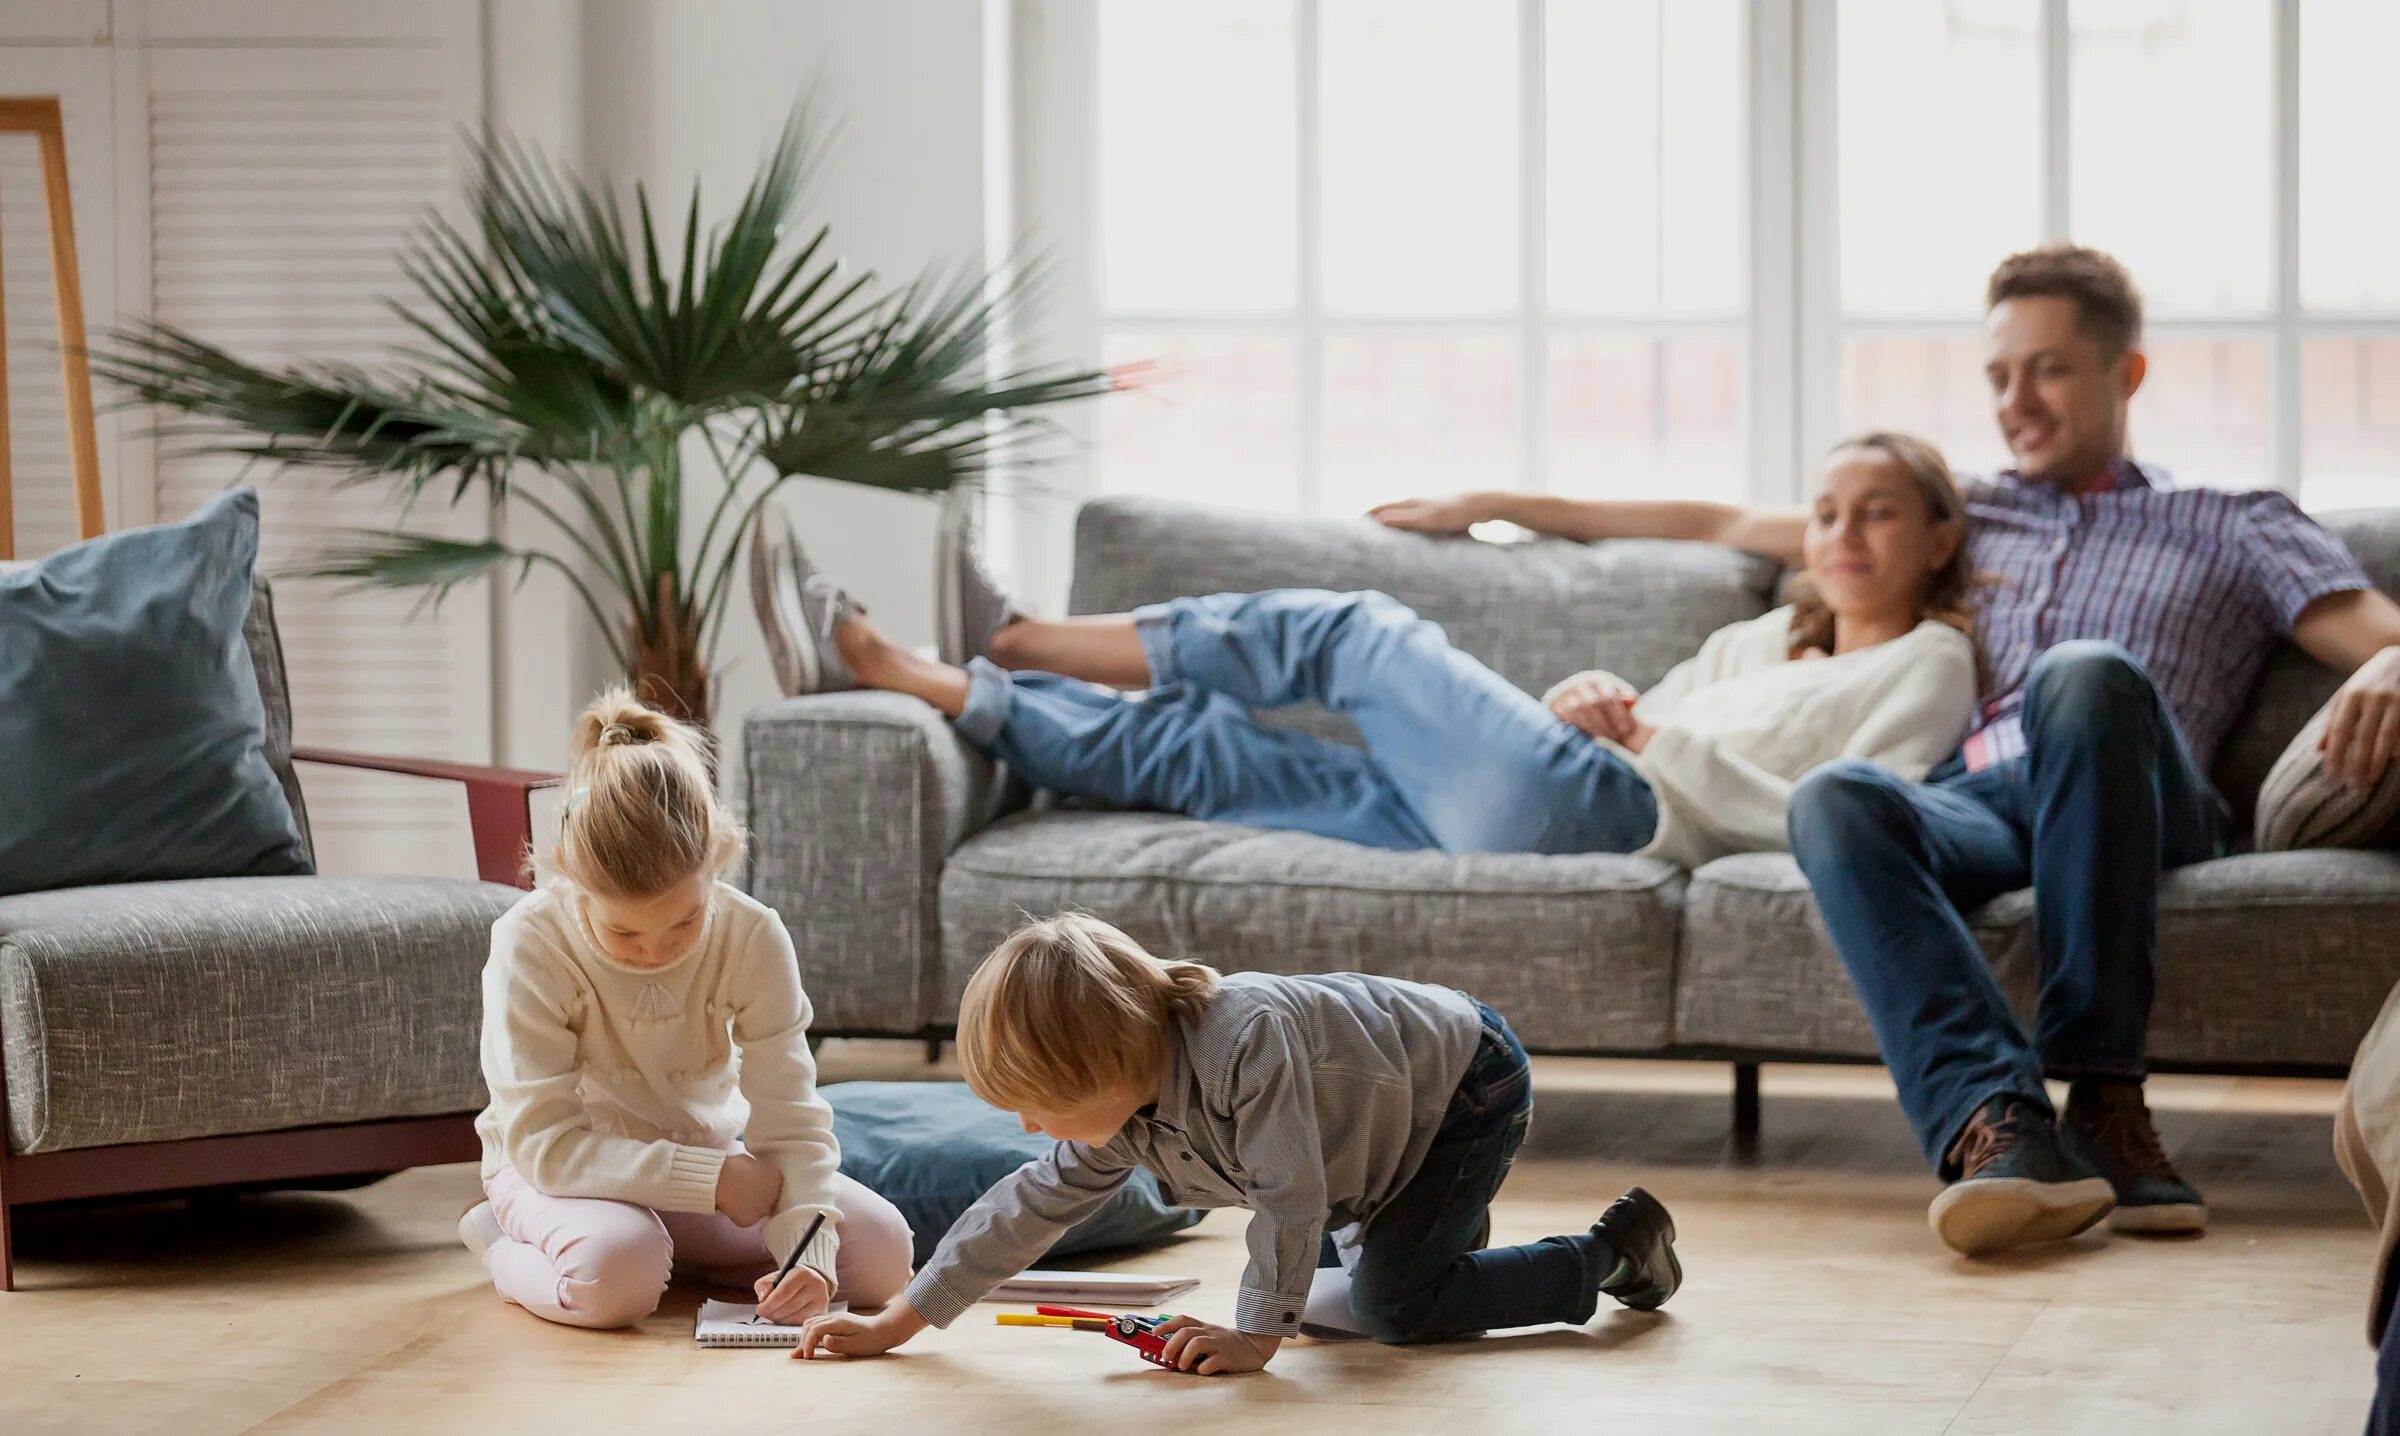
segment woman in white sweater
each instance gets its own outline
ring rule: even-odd
[[[718,880],[741,854],[741,832],[715,796],[701,735],[616,690],[595,701],[577,720],[570,790],[548,880],[498,919],[484,979],[483,1071],[491,1100],[478,1120],[486,1201],[461,1218],[461,1236],[483,1259],[501,1296],[551,1321],[595,1328],[631,1324],[654,1310],[675,1266],[756,1292],[762,1316],[793,1324],[824,1310],[835,1295],[864,1308],[893,1299],[910,1278],[911,1232],[896,1207],[837,1171],[839,1154],[806,1039],[811,1015],[790,938],[775,912]],[[798,1263],[778,1284],[774,1276],[798,1247]]]
[[[1975,651],[1967,634],[1962,502],[1942,457],[1920,439],[1876,432],[1837,445],[1818,473],[1799,602],[1722,630],[1645,695],[1602,671],[1575,676],[1538,702],[1447,642],[1440,629],[1382,594],[1289,590],[1177,600],[1117,616],[1046,622],[1004,612],[980,655],[962,669],[916,656],[883,637],[831,579],[803,568],[793,629],[822,688],[860,685],[917,695],[954,719],[959,732],[1037,786],[1119,804],[1330,836],[1386,848],[1545,853],[1638,852],[1690,867],[1736,851],[1782,849],[1789,789],[1808,769],[1837,758],[1865,758],[1917,781],[1965,735],[1977,692]],[[1365,739],[1363,750],[1256,722],[1252,710],[1313,701],[1351,716]]]

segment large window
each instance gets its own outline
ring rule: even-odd
[[[2381,72],[2400,47],[2400,8],[2380,0],[1208,0],[1037,0],[1029,98],[1052,113],[1026,140],[1061,135],[1060,103],[1086,118],[1086,145],[1030,197],[1034,227],[1067,226],[1086,339],[1114,361],[1155,360],[1147,393],[1100,407],[1087,477],[1094,488],[1338,514],[1406,492],[1507,485],[1586,495],[1792,496],[1811,455],[1841,431],[1869,425],[1923,431],[1970,471],[2003,464],[1976,343],[1984,277],[2001,255],[2057,235],[2101,246],[2126,260],[2149,301],[2151,379],[2133,407],[2133,448],[2189,483],[2283,487],[2313,507],[2400,501],[2400,93]]]
[[[1522,3],[1517,0],[1228,0],[1182,6],[1100,0],[1096,10],[1098,328],[1110,360],[1156,360],[1150,394],[1107,406],[1094,458],[1101,486],[1287,509],[1353,511],[1398,492],[1469,485],[1542,485],[1589,492],[1642,492],[1666,483],[1732,496],[1745,492],[1742,373],[1746,323],[1743,6],[1736,0]]]

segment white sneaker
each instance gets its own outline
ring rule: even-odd
[[[981,548],[982,485],[973,483],[956,485],[942,493],[936,552],[937,609],[937,647],[942,662],[962,667],[973,657],[987,657],[993,634],[1023,615],[1023,610],[992,577]]]
[[[866,612],[833,578],[813,568],[787,516],[771,509],[762,511],[752,545],[751,574],[754,601],[780,688],[787,697],[842,691],[857,686],[840,658],[833,636],[842,619]]]
[[[489,1200],[480,1202],[463,1213],[459,1220],[458,1231],[462,1241],[480,1260],[494,1244],[505,1238]]]

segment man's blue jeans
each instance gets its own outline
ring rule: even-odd
[[[1653,837],[1659,812],[1650,786],[1630,764],[1449,643],[1439,628],[1383,594],[1281,590],[1183,599],[1138,609],[1133,616],[1155,686],[1134,695],[1049,673],[1009,673],[978,659],[970,668],[970,695],[956,729],[1035,786],[1127,807],[1153,808],[1227,822],[1303,831],[1387,849],[1555,853],[1635,851]],[[1311,702],[1349,716],[1364,736],[1365,749],[1258,723],[1251,711]]]
[[[2050,649],[2032,668],[2023,703],[2025,757],[1912,785],[1873,765],[1844,761],[1815,770],[1798,784],[1789,811],[1790,844],[1856,986],[1921,1147],[1944,1176],[1945,1153],[1970,1115],[1993,1095],[2014,1095],[2049,1111],[2043,1078],[2141,1077],[2153,991],[2157,889],[2160,871],[2224,855],[2232,829],[2225,805],[2189,752],[2151,678],[2128,652],[2113,644],[2077,640]],[[2040,967],[2036,1030],[2030,1040],[2010,1010],[1962,914],[2028,882],[2034,887]]]

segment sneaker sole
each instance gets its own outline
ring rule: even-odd
[[[2208,1226],[2208,1208],[2198,1204],[2156,1204],[2137,1206],[2120,1205],[2107,1217],[2111,1231],[2148,1235],[2189,1235],[2205,1231]]]
[[[947,494],[943,496],[935,554],[937,653],[943,663],[963,667],[971,656],[965,628],[960,568],[966,559],[967,523],[966,499]]]
[[[2064,1183],[2045,1183],[2022,1179],[1999,1179],[1959,1182],[1945,1189],[1928,1208],[1929,1225],[1942,1244],[1965,1256],[1976,1257],[2020,1246],[2068,1240],[2104,1220],[2115,1206],[2114,1191],[2103,1177]]]
[[[763,520],[753,541],[751,579],[754,600],[776,678],[785,696],[796,697],[815,693],[822,687],[822,668],[796,588],[796,573],[789,550],[780,535],[771,534]]]

